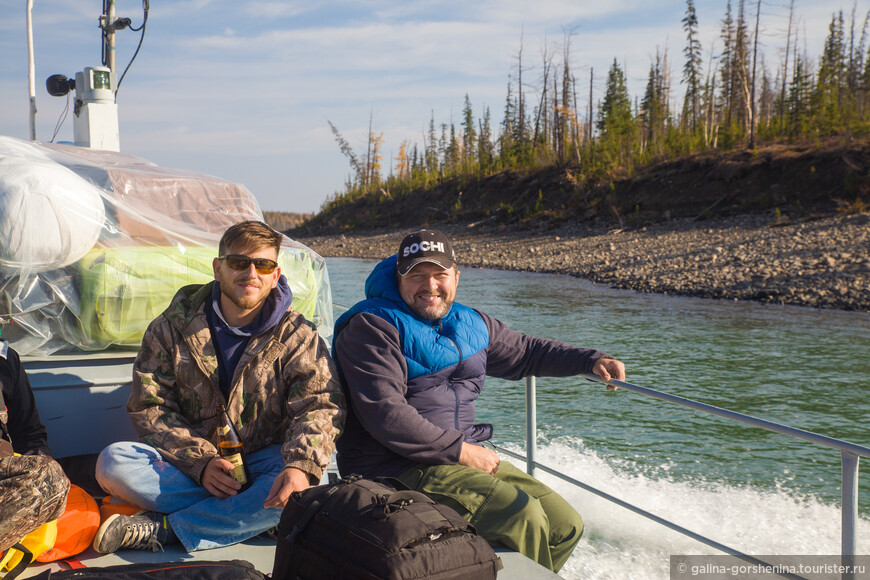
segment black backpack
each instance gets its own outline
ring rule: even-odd
[[[495,578],[502,565],[492,548],[455,510],[437,503],[421,492],[397,489],[404,486],[396,480],[381,478],[373,480],[351,475],[333,484],[314,487],[292,494],[282,514],[278,528],[278,540],[273,571],[273,580],[306,579],[414,579]]]

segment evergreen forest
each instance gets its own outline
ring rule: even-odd
[[[501,123],[494,127],[489,108],[475,114],[467,94],[458,126],[430,119],[422,143],[403,142],[388,171],[384,171],[383,136],[370,126],[365,151],[355,152],[338,128],[330,124],[335,140],[352,167],[344,189],[327,200],[315,222],[352,205],[382,203],[447,185],[459,193],[444,212],[456,214],[463,206],[462,192],[498,174],[525,175],[556,168],[578,193],[631,177],[643,167],[707,152],[752,152],[769,145],[813,145],[834,139],[849,142],[870,137],[870,51],[867,40],[870,13],[833,11],[821,55],[808,55],[793,0],[787,4],[788,26],[783,36],[779,62],[765,62],[759,47],[759,31],[765,14],[761,1],[727,0],[713,49],[705,52],[699,40],[699,25],[693,0],[687,0],[682,24],[684,46],[679,57],[658,50],[651,61],[643,95],[629,95],[624,68],[615,58],[606,73],[603,95],[593,95],[596,71],[589,69],[589,78],[578,79],[573,61],[571,31],[543,52],[542,61],[534,63],[534,79],[529,79],[531,67],[521,45],[509,75]],[[525,216],[545,210],[546,191],[539,190],[527,200]]]

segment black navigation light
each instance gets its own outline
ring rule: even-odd
[[[118,18],[112,23],[111,28],[114,30],[122,30],[131,26],[132,22],[130,18]]]
[[[75,81],[62,74],[54,74],[46,79],[46,88],[49,94],[56,97],[62,97],[66,95],[75,88]]]

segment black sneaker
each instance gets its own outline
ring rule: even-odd
[[[275,527],[270,528],[259,534],[259,536],[265,538],[273,540],[277,540],[279,536],[278,531],[278,526],[273,526]]]
[[[149,549],[155,552],[163,549],[163,544],[167,542],[169,534],[163,523],[163,516],[154,512],[143,512],[133,516],[114,514],[108,517],[98,530],[93,542],[93,549],[100,553],[112,553],[121,549],[133,549],[142,550]]]

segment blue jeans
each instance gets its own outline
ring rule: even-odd
[[[271,489],[275,478],[285,466],[279,445],[272,445],[248,455],[249,468],[253,483],[245,492],[224,499],[216,497],[168,462],[152,446],[134,442],[120,442],[112,444],[101,452],[96,467],[96,477],[103,489],[112,496],[150,511],[167,514],[172,529],[187,551],[216,548],[231,545],[253,537],[277,525],[282,511],[278,508],[264,508],[263,504]]]

